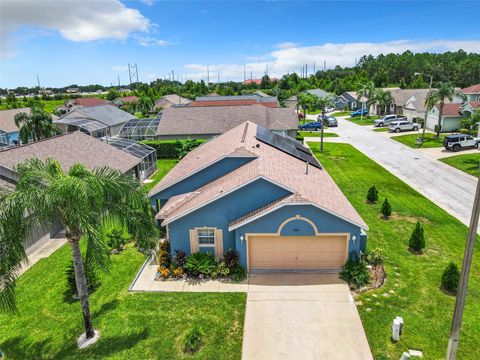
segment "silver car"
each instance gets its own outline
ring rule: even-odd
[[[418,131],[419,127],[419,123],[411,123],[407,121],[398,121],[396,122],[392,122],[389,127],[389,131],[392,132],[411,131]]]

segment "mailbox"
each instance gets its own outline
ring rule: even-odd
[[[399,317],[398,317],[394,319],[392,325],[392,340],[395,341],[399,341],[402,332],[403,324],[403,319]]]

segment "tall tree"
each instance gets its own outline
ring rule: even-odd
[[[138,102],[138,106],[140,110],[144,116],[148,115],[152,110],[155,104],[151,97],[145,96],[141,96],[143,97],[140,97]]]
[[[357,92],[357,102],[365,102],[367,107],[367,111],[369,112],[369,108],[372,102],[372,100],[371,99],[376,90],[375,85],[373,81],[367,81],[359,85]]]
[[[66,230],[66,236],[72,251],[77,291],[80,299],[87,339],[94,337],[94,329],[92,324],[84,265],[80,249],[81,238],[86,242],[86,260],[93,269],[108,269],[109,261],[107,247],[101,233],[102,225],[106,219],[114,218],[129,231],[135,240],[138,248],[150,252],[157,245],[158,230],[154,224],[146,191],[133,177],[108,168],[98,168],[92,171],[80,164],[73,165],[68,172],[63,171],[58,161],[49,159],[44,162],[37,159],[32,159],[18,165],[19,180],[15,190],[0,194],[0,310],[9,311],[16,311],[15,294],[16,272],[26,258],[25,244],[30,232],[42,225],[50,225],[56,220],[60,221]]]
[[[330,95],[325,96],[317,98],[316,101],[316,107],[320,109],[322,118],[321,134],[320,151],[323,151],[323,147],[324,129],[326,123],[325,118],[326,109],[330,107],[334,107],[336,106],[334,97]]]
[[[60,133],[60,132],[57,126],[53,124],[51,115],[44,111],[41,107],[35,105],[32,106],[30,115],[24,112],[19,113],[15,115],[14,120],[16,126],[20,128],[20,138],[23,143],[27,143],[31,139],[35,141],[51,137]]]
[[[316,95],[311,94],[307,92],[303,92],[298,95],[298,104],[302,109],[304,117],[303,118],[305,123],[306,116],[306,112],[314,109],[316,102],[318,98]]]
[[[437,103],[439,106],[439,113],[436,132],[436,137],[438,138],[440,134],[441,128],[441,123],[443,115],[444,110],[444,106],[447,101],[453,101],[454,97],[459,97],[465,99],[464,95],[456,91],[454,86],[449,82],[441,82],[438,87],[438,88],[431,91],[426,100],[427,106],[428,109],[432,109]]]

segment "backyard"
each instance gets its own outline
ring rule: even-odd
[[[157,162],[157,171],[149,177],[150,182],[145,183],[145,187],[150,191],[178,162],[180,160],[176,159],[158,159]]]
[[[440,134],[440,137],[438,138],[432,133],[426,133],[424,141],[420,148],[427,148],[441,147],[444,145],[442,144],[445,134]],[[419,147],[416,143],[417,138],[421,137],[421,133],[414,133],[416,134],[411,134],[396,136],[392,137],[392,139],[412,148],[419,148]]]
[[[39,101],[43,106],[44,111],[48,113],[54,113],[55,108],[59,106],[64,104],[66,100],[55,100],[51,99],[53,100],[39,100]],[[19,100],[18,98],[16,107],[14,108],[19,108],[28,107],[30,106],[28,102],[27,101]],[[8,105],[5,101],[4,103],[0,104],[0,110],[4,110],[8,109]]]
[[[405,350],[412,349],[422,350],[426,359],[440,359],[445,357],[446,350],[455,298],[445,294],[439,289],[441,275],[447,264],[453,260],[460,268],[467,234],[467,227],[350,145],[332,143],[324,153],[314,152],[324,166],[369,226],[367,249],[379,248],[384,252],[387,278],[383,287],[358,296],[358,307],[375,359],[398,359]],[[465,311],[458,355],[459,359],[479,359],[480,353],[480,252],[477,246],[474,256],[468,296]],[[414,255],[408,251],[408,241],[417,220],[423,224],[425,230],[426,248],[423,255]],[[396,316],[402,316],[405,322],[404,333],[399,343],[394,343],[390,340],[391,332],[391,323]],[[385,197],[389,200],[393,212],[390,220],[383,220],[380,215],[380,208]],[[368,189],[374,184],[379,192],[378,204],[368,205],[365,199]]]
[[[475,153],[471,154],[459,155],[443,158],[439,160],[462,171],[471,175],[478,177],[479,175],[480,153]]]

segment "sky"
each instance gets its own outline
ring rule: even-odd
[[[168,1],[146,0],[131,1],[109,0],[70,1],[64,0],[0,0],[0,87],[37,86],[37,74],[43,87],[60,87],[72,84],[97,84],[108,85],[129,82],[127,63],[138,65],[139,81],[149,82],[159,78],[167,78],[173,70],[176,79],[206,80],[208,66],[211,82],[244,79],[244,68],[248,77],[259,78],[265,73],[268,64],[268,73],[272,77],[295,71],[299,74],[304,64],[308,64],[309,74],[316,67],[354,66],[357,59],[366,54],[399,53],[408,50],[415,52],[438,52],[462,50],[480,53],[480,1],[347,1]]]

